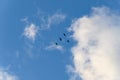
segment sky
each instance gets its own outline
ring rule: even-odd
[[[120,57],[120,40],[119,36],[120,32],[120,10],[119,8],[120,4],[119,0],[67,0],[62,1],[58,0],[6,0],[0,0],[0,80],[120,80],[120,61],[119,63]],[[59,40],[60,36],[62,39],[62,41]],[[67,40],[71,41],[68,44]],[[66,36],[63,35],[65,32]],[[58,45],[55,44],[58,43]]]

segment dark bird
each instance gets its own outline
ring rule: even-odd
[[[67,36],[65,35],[67,34],[63,33],[64,36]]]
[[[60,36],[59,40],[62,41],[62,38]]]
[[[57,45],[58,45],[58,43],[54,43]]]
[[[67,44],[68,43],[71,41],[67,40]]]

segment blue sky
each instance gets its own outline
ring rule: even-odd
[[[71,37],[73,33],[77,31],[73,30],[72,29],[73,32],[69,32],[68,29],[73,24],[75,20],[86,15],[89,16],[95,12],[91,9],[94,7],[100,7],[104,6],[110,9],[111,9],[110,13],[114,12],[119,14],[120,9],[119,11],[120,1],[118,0],[108,0],[110,1],[104,0],[63,0],[65,1],[55,0],[50,1],[48,0],[0,0],[0,40],[0,64],[1,70],[0,74],[2,77],[0,80],[9,80],[3,76],[8,76],[12,78],[10,80],[17,80],[17,79],[22,80],[70,80],[68,79],[74,80],[70,77],[75,74],[80,75],[78,73],[69,73],[68,66],[68,65],[75,66],[74,62],[76,62],[73,60],[75,55],[72,54],[75,52],[70,49],[77,44],[76,41],[78,41],[75,34],[74,37]],[[61,41],[59,41],[59,37],[61,37],[65,40]],[[67,37],[63,37],[63,33],[66,33]],[[82,80],[80,78],[75,78],[75,80]],[[58,46],[57,46],[53,43],[58,42]],[[70,43],[65,42],[69,39]],[[87,79],[82,79],[85,80],[89,80]],[[86,22],[86,24],[90,24],[88,23]]]

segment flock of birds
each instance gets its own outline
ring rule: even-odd
[[[63,38],[59,37],[59,39],[62,43],[63,39]],[[63,35],[64,37],[68,37],[67,36],[64,32]],[[68,39],[65,41],[68,43],[71,41]],[[58,42],[56,42],[55,45],[58,45]]]

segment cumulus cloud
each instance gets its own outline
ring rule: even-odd
[[[60,24],[66,17],[66,15],[61,13],[56,12],[55,14],[54,12],[54,14],[47,17],[43,16],[42,18],[41,16],[41,22],[42,20],[41,24],[41,28],[44,29],[48,29],[52,26],[58,24]]]
[[[73,62],[74,66],[72,70],[71,70],[73,73],[73,77],[75,78],[71,78],[71,80],[77,80],[75,77],[75,76],[79,76],[82,80],[120,80],[120,41],[120,35],[119,37],[120,31],[120,15],[117,14],[113,11],[106,7],[94,7],[92,12],[90,15],[86,15],[73,21],[73,22],[69,30],[73,31],[73,37],[76,42],[77,40],[77,44],[71,49],[73,57]]]
[[[52,44],[46,47],[45,49],[48,50],[56,50],[63,51],[64,50],[62,46],[60,45],[56,45],[52,43]]]
[[[7,71],[2,68],[0,68],[0,80],[18,80],[18,77],[14,75],[7,72]]]
[[[24,30],[23,35],[27,38],[33,41],[34,41],[38,31],[38,27],[34,24],[30,23],[32,24],[26,26]]]

